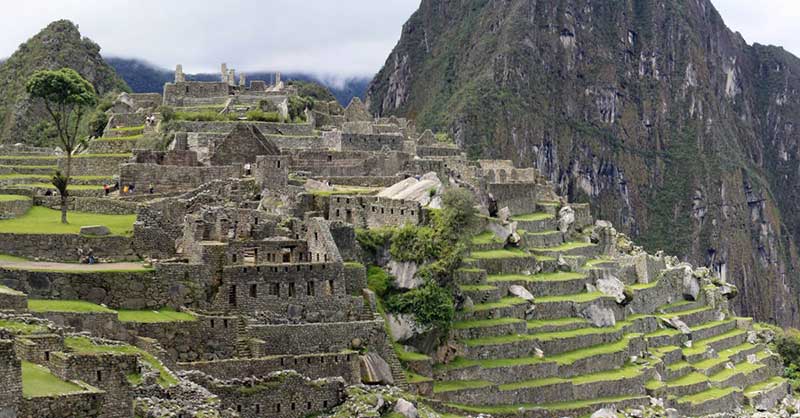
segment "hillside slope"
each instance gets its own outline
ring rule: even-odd
[[[30,75],[37,70],[45,69],[72,68],[93,84],[97,92],[101,95],[113,90],[128,90],[127,85],[101,57],[99,46],[88,38],[82,38],[77,26],[66,20],[61,20],[52,23],[36,35],[21,45],[15,53],[0,65],[0,142],[29,142],[38,136],[37,131],[44,129],[40,122],[47,120],[43,106],[32,103],[25,91],[25,84]]]
[[[742,37],[728,29],[709,0],[632,1],[546,0],[461,1],[423,0],[419,9],[404,26],[401,39],[369,87],[367,97],[371,110],[382,115],[397,114],[416,118],[421,127],[445,128],[474,157],[509,158],[522,165],[537,167],[574,201],[592,201],[596,217],[609,219],[650,250],[662,249],[709,268],[738,285],[743,294],[736,300],[738,313],[787,325],[800,325],[797,297],[799,261],[795,244],[800,237],[800,154],[795,126],[800,125],[800,60],[780,48],[746,44]]]

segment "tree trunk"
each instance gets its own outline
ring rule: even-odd
[[[65,184],[64,191],[61,195],[61,224],[68,224],[67,216],[68,194],[67,192],[70,180],[71,172],[71,161],[72,157],[71,152],[67,152],[67,156],[65,172]]]

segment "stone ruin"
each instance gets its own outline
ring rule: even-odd
[[[73,260],[72,249],[91,245],[108,265],[139,258],[141,265],[118,270],[61,271],[38,268],[38,263],[0,267],[0,416],[103,417],[298,417],[323,413],[342,404],[356,385],[391,385],[419,396],[439,411],[461,415],[492,411],[497,416],[578,416],[604,407],[639,408],[655,402],[686,416],[746,406],[767,410],[787,393],[787,382],[779,378],[780,362],[762,342],[762,330],[731,312],[726,301],[737,293],[735,287],[705,269],[692,267],[662,254],[647,254],[607,223],[594,220],[589,205],[566,202],[536,169],[515,167],[508,160],[468,160],[460,148],[402,118],[373,118],[358,98],[344,108],[336,102],[315,104],[304,122],[212,121],[160,121],[159,105],[190,113],[209,107],[254,106],[263,99],[279,106],[297,92],[276,77],[273,85],[247,78],[222,64],[219,83],[187,81],[180,64],[162,96],[122,94],[111,109],[106,135],[89,143],[76,168],[77,173],[107,176],[135,190],[78,194],[70,199],[73,210],[109,214],[136,214],[132,235],[102,237],[0,234],[0,253],[55,262]],[[376,295],[367,288],[367,258],[355,238],[355,230],[426,224],[448,186],[470,189],[482,216],[470,244],[470,255],[454,274],[458,307],[447,345],[433,349],[422,342],[426,331],[407,317],[379,313]],[[32,205],[55,207],[55,199],[5,183],[3,193],[21,197],[0,202],[3,217],[22,217]],[[61,158],[44,149],[1,150],[0,163],[35,175],[36,160]],[[40,373],[65,385],[63,393],[48,395],[26,393],[26,375]],[[416,287],[416,264],[388,263],[400,286]],[[61,300],[79,300],[94,308],[75,311],[31,307]],[[165,148],[139,146],[149,134],[165,139]],[[146,313],[168,316],[157,321],[135,319]],[[394,407],[407,411],[411,402],[399,399]]]

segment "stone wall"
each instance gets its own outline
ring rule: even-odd
[[[361,228],[378,228],[387,226],[418,225],[422,219],[422,212],[420,204],[415,201],[398,200],[383,197],[367,196],[331,196],[330,201],[328,219],[348,223]]]
[[[120,164],[127,163],[131,155],[118,155],[85,156],[79,155],[72,158],[72,175],[106,175],[113,176],[119,174],[119,168]],[[62,158],[58,160],[58,170],[64,171],[65,163],[66,159]]]
[[[137,143],[137,139],[118,139],[100,138],[91,141],[88,145],[88,152],[94,154],[112,154],[131,153]]]
[[[163,93],[163,104],[167,106],[181,107],[219,102],[221,104],[227,100],[231,88],[227,82],[194,82],[165,83]]]
[[[133,396],[130,384],[127,379],[127,375],[140,373],[140,369],[137,355],[133,354],[109,353],[93,353],[89,354],[75,353],[54,353],[50,358],[49,366],[53,374],[64,380],[79,380],[90,384],[105,391],[100,416],[104,418],[127,418],[133,415]]]
[[[356,352],[343,352],[341,353],[332,353],[312,354],[296,356],[291,355],[241,359],[232,359],[213,361],[205,361],[186,363],[178,363],[177,368],[185,370],[198,370],[211,376],[223,380],[253,376],[265,376],[273,372],[285,370],[293,370],[309,378],[314,379],[328,377],[342,377],[348,385],[360,383],[360,369],[358,356]]]
[[[68,210],[73,211],[102,214],[125,215],[136,214],[140,205],[135,202],[106,198],[96,198],[90,197],[76,198],[70,197],[68,200]],[[34,205],[47,207],[53,209],[60,209],[60,197],[56,196],[38,196],[34,198]]]
[[[77,262],[79,257],[77,249],[82,248],[86,254],[92,248],[95,257],[105,259],[118,260],[131,259],[136,257],[133,249],[131,237],[119,236],[112,236],[92,237],[75,234],[22,234],[0,233],[0,253],[28,258],[37,258],[50,261],[67,262]]]
[[[30,298],[83,300],[106,305],[115,309],[142,309],[190,306],[205,298],[203,287],[187,271],[185,275],[180,274],[160,274],[156,271],[130,272],[87,272],[81,273],[30,271],[0,269],[0,283],[28,294]]]
[[[22,197],[18,200],[0,201],[0,219],[6,219],[15,218],[23,215],[31,208],[32,204],[31,199]]]
[[[19,410],[22,399],[22,386],[21,363],[17,357],[14,350],[14,342],[11,340],[0,340],[0,417],[8,418],[12,418],[16,417]]]
[[[339,142],[339,151],[355,150],[372,151],[402,151],[404,138],[403,134],[373,134],[351,133],[344,133],[339,131],[323,132],[323,137],[326,141]]]
[[[309,136],[314,135],[314,125],[307,123],[288,123],[266,122],[246,122],[257,127],[263,135]],[[209,132],[230,133],[238,122],[230,121],[214,121],[206,122],[184,121],[175,121],[171,123],[173,131],[180,132]]]
[[[121,128],[126,127],[141,126],[145,125],[145,119],[148,115],[144,113],[115,113],[110,116],[106,129]]]
[[[14,348],[17,355],[22,360],[40,364],[47,364],[52,357],[51,354],[64,350],[64,341],[62,336],[57,334],[31,334],[24,337],[19,337],[15,339],[15,344]]]
[[[0,287],[0,311],[7,310],[22,310],[27,309],[27,296],[23,293],[4,287]]]
[[[84,391],[63,395],[59,395],[30,398],[23,398],[18,418],[74,418],[78,417],[85,418],[90,418],[101,417],[105,393],[88,385]]]
[[[326,352],[336,352],[351,349],[355,339],[360,340],[360,345],[370,347],[377,350],[379,354],[384,354],[383,350],[388,348],[383,320],[368,320],[360,321],[328,323],[273,325],[251,325],[248,329],[251,336],[265,341],[264,354],[268,355],[289,354],[304,354]]]
[[[345,263],[344,271],[346,287],[348,294],[355,296],[361,295],[363,289],[367,288],[366,267],[359,263]]]
[[[149,185],[153,184],[156,191],[169,190],[190,190],[196,188],[205,183],[218,179],[235,178],[241,176],[241,166],[219,166],[209,167],[205,166],[197,167],[173,166],[150,164],[122,164],[120,168],[120,184],[137,184],[137,190],[144,192]]]

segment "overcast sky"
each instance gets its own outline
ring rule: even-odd
[[[187,73],[216,72],[223,61],[240,71],[257,70],[303,71],[330,77],[370,76],[379,70],[399,38],[402,25],[419,5],[420,0],[152,0],[26,0],[14,2],[14,7],[5,7],[0,17],[0,57],[8,57],[23,42],[53,20],[66,18],[78,23],[82,33],[100,44],[104,55],[140,58],[166,68],[182,63]],[[800,35],[795,29],[800,17],[800,0],[713,0],[729,27],[742,33],[746,41],[780,45],[800,56]]]

